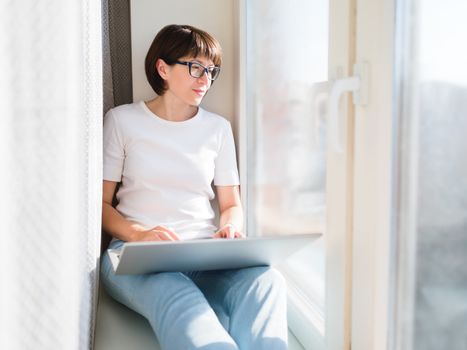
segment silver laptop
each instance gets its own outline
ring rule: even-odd
[[[321,236],[320,232],[315,234],[302,234],[267,236],[230,239],[207,239],[179,241],[135,242],[127,242],[118,250],[107,250],[116,274],[141,274],[168,271],[190,271],[213,270],[260,266],[275,265],[291,255],[305,247]]]

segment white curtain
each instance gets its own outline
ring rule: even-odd
[[[92,345],[100,238],[102,91],[101,5],[99,1],[84,0],[42,1],[0,1],[0,8],[0,281],[0,349],[40,349],[49,350],[90,349]]]

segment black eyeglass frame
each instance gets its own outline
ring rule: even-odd
[[[217,66],[206,67],[198,62],[188,61],[175,61],[174,64],[178,64],[188,66],[190,76],[194,77],[195,78],[199,78],[203,76],[206,73],[209,80],[213,81],[217,79],[220,73],[221,68]],[[201,75],[197,76],[193,75],[192,72],[192,66],[193,64],[200,65],[203,69]],[[213,79],[213,70],[210,71],[209,69],[214,69],[218,70]]]

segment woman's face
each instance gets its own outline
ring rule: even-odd
[[[189,68],[187,65],[175,64],[171,66],[167,66],[167,72],[166,81],[168,88],[165,94],[170,94],[180,100],[180,101],[192,106],[198,106],[207,92],[211,85],[211,82],[204,71],[200,78],[192,77],[189,72]],[[207,67],[215,66],[212,61],[204,57],[182,57],[177,61],[184,62],[195,62]]]

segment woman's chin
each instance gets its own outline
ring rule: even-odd
[[[200,105],[203,99],[204,98],[197,98],[193,100],[191,104],[192,106],[197,107]]]

